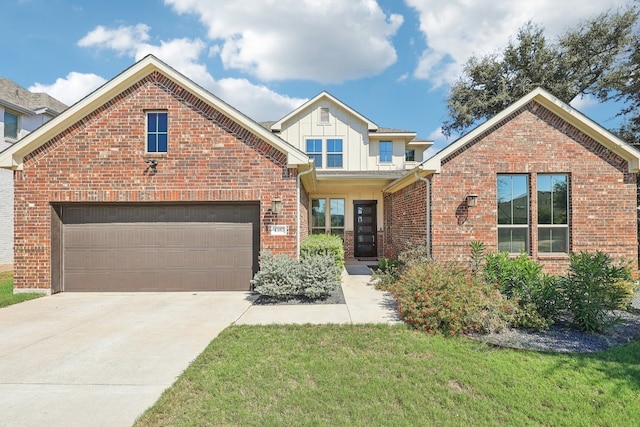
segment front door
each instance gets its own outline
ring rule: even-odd
[[[376,215],[377,201],[354,201],[354,255],[356,258],[361,257],[377,257],[377,226]]]

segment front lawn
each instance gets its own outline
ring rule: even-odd
[[[221,333],[185,372],[137,422],[136,426],[187,425],[357,425],[366,426],[389,425],[485,426],[560,425],[634,425],[640,418],[640,341],[599,354],[565,355],[498,349],[461,337],[448,338],[428,335],[404,326],[305,325],[301,326],[232,326]]]
[[[28,300],[37,298],[43,296],[43,294],[33,293],[29,293],[13,294],[13,272],[0,272],[0,308],[10,305],[19,303]]]

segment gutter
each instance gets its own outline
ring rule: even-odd
[[[431,205],[430,201],[431,197],[431,180],[420,176],[416,170],[415,177],[419,180],[425,182],[426,190],[426,239],[427,253],[430,258],[432,257],[431,250],[431,213],[430,211]]]
[[[300,229],[301,225],[300,214],[300,196],[301,180],[301,176],[311,173],[314,169],[312,166],[311,168],[303,172],[297,174],[296,189],[296,203],[297,213],[296,217],[297,225],[296,231],[297,239],[296,246],[297,250],[296,251],[296,255],[298,260],[300,259],[301,239],[301,234]]]

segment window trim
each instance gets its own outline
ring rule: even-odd
[[[499,209],[496,210],[496,218],[497,246],[500,251],[500,231],[505,230],[526,229],[525,236],[525,240],[524,244],[525,248],[524,252],[529,255],[531,254],[531,236],[532,232],[531,221],[531,178],[529,174],[521,173],[499,173],[496,177],[496,207],[498,208],[500,203],[498,183],[500,177],[520,177],[524,176],[526,179],[526,187],[527,191],[526,196],[527,197],[526,206],[527,215],[526,224],[513,224],[513,212],[511,218],[511,224],[500,224],[499,219]],[[521,252],[513,252],[513,239],[509,240],[511,250],[507,251],[511,254],[518,254]],[[510,199],[513,204],[513,194],[512,194]],[[513,193],[513,184],[511,185],[511,192]]]
[[[315,159],[313,160],[319,159],[319,162],[315,161],[315,168],[323,168],[324,162],[323,163],[324,151],[324,142],[322,138],[305,138],[305,152],[309,157]],[[309,151],[309,141],[320,142],[320,151]],[[313,147],[316,148],[318,147]]]
[[[155,155],[168,153],[169,143],[169,115],[167,110],[145,110],[145,153]],[[150,114],[162,114],[166,115],[166,131],[159,131],[156,124],[156,131],[149,131],[149,118]],[[159,144],[156,139],[155,151],[149,151],[149,139],[150,135],[155,135],[156,137],[160,135],[166,135],[166,150],[162,151],[158,149]]]
[[[335,169],[340,169],[344,168],[344,144],[342,138],[326,138],[326,156],[327,154],[326,168]],[[340,151],[329,151],[329,145],[330,141],[334,142],[339,140],[340,144]],[[331,166],[329,161],[330,157],[334,157],[340,156],[340,166]]]
[[[310,211],[310,234],[330,234],[328,235],[337,234],[344,238],[346,219],[346,199],[341,197],[319,197],[310,199],[312,208]],[[314,226],[313,205],[315,201],[323,201],[324,205],[324,226]],[[342,201],[342,212],[343,226],[333,226],[331,221],[333,213],[332,210],[334,201]],[[334,233],[334,231],[340,231],[340,233]]]
[[[565,255],[569,254],[570,248],[571,225],[570,220],[570,177],[568,173],[544,173],[536,175],[536,180],[537,204],[536,208],[537,212],[537,251],[538,255],[544,256]],[[566,187],[565,191],[566,199],[566,223],[562,224],[554,224],[552,219],[551,224],[540,223],[540,198],[539,194],[540,190],[540,177],[557,177],[561,176],[565,178]],[[565,251],[555,251],[551,250],[547,251],[541,250],[540,243],[540,230],[550,230],[553,232],[554,229],[559,230],[563,230],[566,237],[565,247]],[[552,206],[552,210],[551,214],[553,219],[553,196],[554,193],[552,188],[551,198]],[[552,244],[550,249],[554,248]]]
[[[416,150],[413,148],[405,148],[405,162],[416,162],[415,157],[416,159],[415,153],[416,155]],[[411,160],[407,159],[407,156],[408,152],[412,152],[412,154],[413,160]]]

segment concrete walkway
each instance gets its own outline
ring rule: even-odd
[[[349,265],[343,277],[343,292],[347,303],[306,306],[252,306],[255,296],[240,292],[191,293],[65,293],[49,296],[0,309],[0,426],[129,426],[159,397],[222,330],[233,324],[307,323],[393,323],[398,321],[391,296],[376,290],[369,283],[369,270],[364,265]]]

